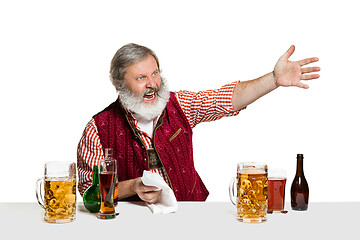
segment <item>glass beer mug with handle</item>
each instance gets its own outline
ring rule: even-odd
[[[36,195],[38,203],[45,209],[44,220],[50,223],[66,223],[74,221],[76,217],[76,165],[72,162],[46,162],[44,169],[44,177],[37,180],[36,187]]]
[[[247,162],[237,163],[237,177],[232,179],[229,187],[229,191],[230,199],[237,209],[237,217],[238,221],[242,222],[251,223],[259,223],[267,221],[267,208],[268,178],[267,173],[268,175],[267,165],[263,163]]]

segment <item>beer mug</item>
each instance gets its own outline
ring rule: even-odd
[[[44,169],[44,177],[37,180],[36,185],[36,195],[38,203],[45,209],[44,220],[50,223],[66,223],[74,221],[76,217],[76,165],[72,162],[46,162]]]
[[[237,177],[232,179],[229,187],[229,191],[230,199],[237,209],[237,217],[238,221],[242,222],[251,223],[259,223],[267,221],[267,208],[268,200],[267,202],[268,188],[268,180],[267,173],[268,175],[267,165],[263,163],[247,162],[237,163]]]

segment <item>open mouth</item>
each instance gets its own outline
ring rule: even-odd
[[[155,99],[156,97],[156,93],[152,92],[153,93],[149,93],[144,95],[144,99],[147,101],[151,101]]]

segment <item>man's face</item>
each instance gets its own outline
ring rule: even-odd
[[[152,103],[157,101],[158,96],[157,92],[159,88],[161,83],[161,79],[158,67],[155,59],[152,55],[148,55],[147,57],[142,60],[127,67],[126,73],[124,77],[126,85],[128,86],[129,90],[133,92],[137,97],[142,98],[144,103]]]
[[[118,88],[119,99],[123,106],[140,117],[147,120],[152,120],[162,113],[169,99],[170,95],[165,79],[161,77],[155,58],[151,54],[142,60],[127,67],[126,73],[124,77],[124,81],[120,83],[119,90]]]

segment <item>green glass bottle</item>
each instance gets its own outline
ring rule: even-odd
[[[99,174],[98,171],[98,165],[94,165],[93,172],[93,182],[91,186],[86,190],[83,196],[83,201],[85,208],[89,211],[93,213],[95,213],[99,212],[100,208],[101,201],[100,196]]]

